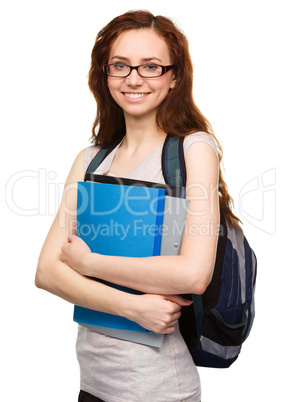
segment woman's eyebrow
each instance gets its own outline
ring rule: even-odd
[[[145,62],[147,62],[151,61],[156,60],[160,62],[162,62],[162,60],[156,57],[148,57],[140,59]],[[128,62],[130,60],[126,57],[122,56],[115,55],[117,56],[114,56],[110,59],[112,60],[116,59]]]
[[[111,59],[111,60],[115,59],[124,60],[122,61],[127,61],[129,60],[125,57],[116,55],[117,56],[113,56]]]
[[[162,60],[156,57],[147,57],[149,58],[144,58],[141,60],[149,62],[148,61],[156,60],[160,62],[162,62]]]

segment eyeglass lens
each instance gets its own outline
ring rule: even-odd
[[[125,64],[117,63],[115,64],[111,64],[106,66],[106,71],[109,75],[117,77],[125,77],[129,75],[131,71],[131,67]],[[152,64],[146,64],[148,65],[143,65],[138,67],[137,70],[139,75],[144,77],[151,78],[156,77],[162,75],[162,67],[158,65]]]

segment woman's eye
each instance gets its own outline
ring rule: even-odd
[[[122,70],[126,68],[126,65],[121,63],[117,63],[113,65],[114,69],[118,70]]]
[[[158,67],[159,66],[152,64],[148,64],[150,65],[145,65],[144,68],[149,71],[155,71]]]

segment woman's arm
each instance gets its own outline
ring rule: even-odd
[[[75,231],[76,217],[77,181],[83,180],[84,175],[83,160],[84,152],[82,151],[77,157],[69,174],[65,187],[60,207],[57,215],[51,227],[44,244],[39,258],[35,281],[36,286],[46,290],[72,303],[88,308],[123,316],[137,322],[146,328],[155,332],[171,333],[180,315],[180,305],[186,305],[182,299],[171,296],[170,298],[156,295],[142,295],[138,296],[119,291],[115,289],[93,280],[85,277],[72,269],[61,260],[61,248],[67,241],[70,234]]]
[[[195,293],[199,294],[203,293],[211,280],[216,254],[219,220],[218,173],[218,159],[212,148],[207,144],[199,142],[193,144],[187,152],[186,158],[187,178],[187,197],[190,201],[190,205],[180,255],[178,256],[165,256],[138,258],[106,256],[92,253],[79,252],[82,241],[76,237],[71,237],[68,243],[62,247],[62,257],[64,261],[82,274],[96,277],[148,293],[175,294]]]

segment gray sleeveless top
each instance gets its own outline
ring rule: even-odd
[[[146,402],[150,401],[157,402],[178,402],[182,401],[199,402],[201,397],[200,382],[198,373],[188,349],[181,336],[178,325],[177,325],[173,334],[165,335],[162,348],[156,348],[107,336],[96,332],[86,327],[79,325],[76,347],[77,355],[80,367],[80,385],[81,389],[107,402]],[[161,183],[164,183],[161,167],[162,144],[138,166],[125,177]],[[185,154],[191,144],[198,141],[208,143],[217,154],[216,145],[212,136],[205,133],[195,133],[186,137],[184,141]],[[118,147],[118,145],[96,170],[96,174],[103,174],[108,171]],[[84,164],[85,170],[98,151],[98,147],[91,146],[85,149]]]

